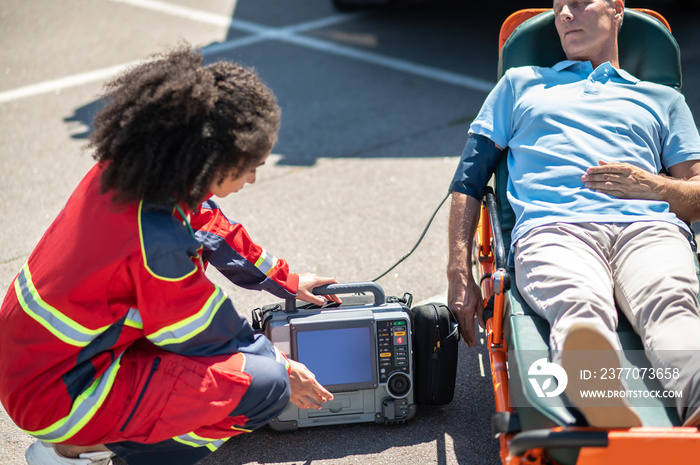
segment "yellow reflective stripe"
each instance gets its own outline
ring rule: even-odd
[[[67,440],[72,437],[93,418],[96,412],[101,406],[109,393],[113,385],[118,371],[120,367],[120,362],[122,355],[120,355],[110,366],[107,371],[97,378],[89,388],[78,396],[74,402],[70,412],[67,416],[57,421],[48,427],[37,431],[33,431],[23,430],[27,433],[43,441],[55,443],[59,443]]]
[[[106,330],[110,324],[96,329],[89,329],[68,317],[42,299],[32,281],[31,274],[27,263],[25,263],[15,281],[14,286],[17,298],[21,306],[26,313],[62,341],[68,344],[79,347],[85,347],[94,339]]]
[[[138,329],[143,329],[143,323],[139,312],[137,309],[131,308],[128,312],[124,324],[125,326],[129,326]]]
[[[277,263],[277,259],[273,255],[269,254],[263,249],[261,255],[254,265],[256,267],[264,274],[267,276],[271,271]]]
[[[173,438],[175,441],[191,447],[207,447],[211,452],[215,451],[230,438],[218,439],[206,438],[199,436],[192,432]]]
[[[248,433],[250,433],[254,430],[249,429],[241,428],[243,427],[232,426],[231,429]]]
[[[183,276],[175,278],[169,278],[161,276],[156,273],[149,267],[148,262],[144,240],[142,226],[142,214],[143,200],[141,200],[139,204],[138,211],[138,225],[139,237],[142,255],[144,266],[149,273],[153,276],[161,280],[171,282],[176,282],[181,281],[191,276],[198,271],[198,267],[193,264],[194,268],[191,272],[188,273]]]
[[[219,309],[226,299],[226,295],[217,285],[214,291],[201,309],[195,314],[185,319],[163,328],[152,334],[146,336],[150,341],[159,346],[181,343],[194,337],[208,328]]]
[[[196,443],[188,441],[185,439],[182,438],[187,436],[185,435],[182,436],[184,437],[174,437],[173,440],[181,443],[191,447],[200,447],[200,445]]]

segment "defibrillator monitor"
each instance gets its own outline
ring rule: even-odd
[[[293,300],[283,307],[277,304],[252,311],[254,328],[262,332],[279,350],[290,358],[304,364],[322,385],[333,394],[333,399],[321,404],[318,409],[299,409],[291,401],[279,416],[271,420],[270,425],[274,430],[292,430],[302,427],[363,422],[398,423],[411,419],[416,413],[413,389],[412,328],[409,309],[400,302],[387,302],[382,289],[376,283],[342,284],[325,291],[323,295],[340,291],[347,293],[372,292],[374,303],[368,303],[365,295],[347,297],[341,306],[320,308],[315,306],[297,308]]]
[[[319,323],[305,323],[299,319],[292,319],[291,326],[292,358],[304,364],[316,377],[319,382],[331,392],[341,392],[375,388],[377,384],[376,348],[373,339],[373,320],[350,321],[344,320],[330,321]]]

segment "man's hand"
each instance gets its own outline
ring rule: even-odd
[[[333,395],[328,391],[316,380],[314,375],[309,371],[305,365],[296,361],[290,359],[291,371],[289,376],[291,393],[290,401],[300,409],[305,409],[309,408],[318,410],[322,408],[321,404],[329,400],[333,400]]]
[[[468,347],[474,347],[477,343],[474,318],[476,314],[479,325],[483,328],[485,324],[483,320],[483,300],[481,296],[481,290],[478,284],[474,280],[471,274],[464,271],[448,271],[448,306],[453,312],[458,321],[460,332],[464,340]]]
[[[619,198],[626,199],[659,200],[663,200],[662,193],[664,177],[644,170],[627,163],[612,163],[600,160],[600,166],[588,168],[586,174],[582,176],[581,180],[587,188]]]
[[[588,168],[587,172],[581,179],[586,187],[619,198],[649,200],[659,200],[667,202],[671,211],[684,221],[689,222],[700,220],[700,160],[690,160],[668,167],[671,177],[651,173],[627,163],[612,163],[600,161],[600,166]]]
[[[335,284],[339,282],[334,278],[324,277],[319,277],[314,274],[299,274],[299,284],[297,294],[297,298],[303,301],[312,303],[319,306],[323,305],[327,300],[335,302],[339,304],[343,302],[335,295],[319,296],[312,293],[313,289],[328,284]]]
[[[474,316],[476,315],[480,325],[484,328],[483,315],[483,302],[479,285],[474,280],[471,272],[472,260],[472,247],[474,234],[478,223],[478,216],[481,208],[480,203],[477,199],[453,191],[449,222],[448,242],[449,246],[449,255],[447,271],[448,285],[448,305],[455,315],[458,321],[461,335],[468,347],[474,347],[476,343]]]

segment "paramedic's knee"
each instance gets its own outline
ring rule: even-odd
[[[260,427],[266,424],[281,413],[288,404],[290,396],[289,377],[284,366],[272,359],[256,355],[246,354],[246,361],[244,372],[252,377],[250,385],[239,403],[230,416],[244,415],[247,419],[245,427],[252,430]]]

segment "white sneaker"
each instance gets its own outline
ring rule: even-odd
[[[26,450],[25,457],[29,465],[112,465],[112,458],[115,454],[109,451],[105,451],[82,453],[79,458],[70,458],[64,457],[57,453],[53,444],[37,440]]]
[[[569,381],[566,387],[565,392],[570,402],[583,414],[590,426],[604,428],[629,428],[643,425],[640,418],[626,398],[622,397],[604,398],[583,398],[580,393],[585,390],[610,391],[619,391],[626,390],[626,386],[617,378],[608,379],[596,378],[585,382],[579,377],[574,375],[586,370],[594,372],[602,367],[614,369],[622,366],[616,351],[610,342],[596,327],[583,323],[575,323],[569,330],[564,341],[561,361],[561,365],[569,375]]]

